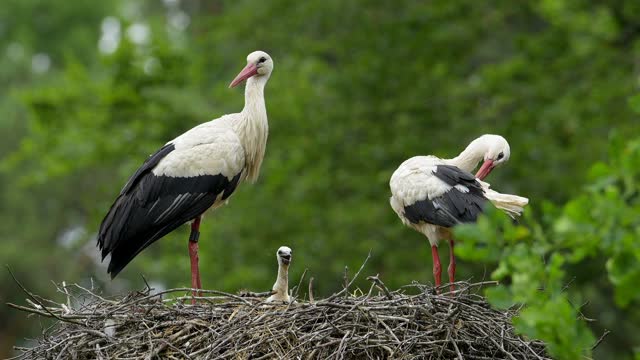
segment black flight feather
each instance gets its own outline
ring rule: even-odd
[[[445,227],[451,227],[459,223],[463,223],[474,222],[482,211],[485,204],[488,201],[480,184],[473,175],[454,166],[450,165],[437,165],[433,175],[444,182],[452,188],[440,196],[432,199],[422,199],[404,208],[405,212],[405,217],[411,222],[416,224],[422,222],[424,222]],[[467,192],[463,192],[456,188],[455,185],[461,185],[470,190]]]
[[[165,146],[146,160],[128,181],[101,224],[98,239],[98,245],[102,252],[103,260],[108,254],[112,256],[107,270],[113,278],[139,253],[153,242],[161,238],[181,225],[199,216],[215,203],[219,196],[223,200],[227,199],[237,187],[241,174],[237,174],[230,180],[222,174],[187,177],[176,177],[153,174],[152,169],[168,154],[174,150],[174,145],[170,144]]]

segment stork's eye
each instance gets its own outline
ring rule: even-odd
[[[500,152],[497,158],[497,160],[500,160],[504,157],[504,153],[502,152]]]
[[[267,59],[265,57],[261,57],[259,60],[259,63],[264,63]]]

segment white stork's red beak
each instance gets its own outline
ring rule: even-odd
[[[476,174],[475,177],[483,181],[485,177],[488,176],[494,167],[494,163],[493,160],[486,159]]]
[[[232,88],[249,78],[257,74],[258,73],[258,69],[256,65],[257,64],[250,63],[245,66],[245,67],[235,78],[230,84],[228,88]]]

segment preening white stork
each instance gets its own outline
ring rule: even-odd
[[[490,189],[488,184],[482,181],[494,168],[508,161],[510,154],[509,145],[503,137],[496,135],[483,135],[469,144],[465,150],[453,159],[441,159],[434,156],[417,156],[404,161],[393,174],[390,180],[391,197],[390,204],[404,224],[425,235],[431,244],[433,261],[433,270],[436,286],[441,286],[441,267],[437,246],[441,239],[449,240],[450,247],[450,263],[448,269],[451,290],[454,290],[455,267],[454,242],[450,228],[457,224],[475,221],[488,201],[512,217],[519,216],[528,202],[527,198],[514,195],[502,194]],[[483,164],[475,176],[470,173],[482,159]]]
[[[127,182],[102,222],[98,236],[98,245],[102,252],[102,259],[111,254],[108,272],[113,278],[139,253],[152,243],[187,222],[192,221],[189,242],[189,251],[191,262],[192,288],[201,289],[201,283],[198,262],[198,241],[201,216],[207,209],[216,208],[225,204],[240,182],[247,180],[253,182],[257,180],[265,151],[268,133],[268,124],[264,96],[264,88],[275,65],[266,52],[256,51],[248,55],[247,64],[231,83],[231,88],[246,80],[245,95],[245,106],[241,112],[227,115],[199,125],[170,141],[163,147],[149,157]]]
[[[288,269],[292,259],[292,250],[286,246],[282,246],[277,251],[276,255],[278,263],[278,272],[277,279],[272,289],[275,293],[268,298],[265,302],[272,302],[281,301],[286,303],[290,303],[291,299],[289,295],[288,282]]]

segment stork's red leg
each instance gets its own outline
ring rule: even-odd
[[[455,289],[455,284],[454,286],[455,278],[456,266],[454,252],[454,241],[452,237],[449,238],[450,250],[450,260],[448,268],[449,279],[450,283],[450,290],[452,293]]]
[[[199,268],[198,243],[200,233],[199,229],[201,217],[199,216],[195,218],[191,226],[191,231],[189,239],[189,252],[191,264],[191,287],[195,289],[202,289]],[[201,293],[194,291],[192,296],[199,296]],[[195,304],[195,299],[193,299],[191,304]]]
[[[431,250],[432,248],[433,268],[433,273],[436,287],[442,286],[441,285],[441,265],[439,257],[438,250],[437,246],[433,245],[432,244]]]

